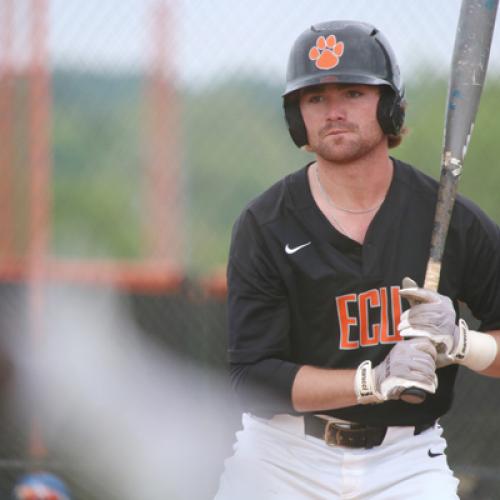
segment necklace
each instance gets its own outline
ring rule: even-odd
[[[333,215],[334,214],[330,214],[330,218],[333,223],[333,224],[338,230],[349,238],[354,239],[351,235],[340,223]],[[324,189],[321,183],[319,176],[318,168],[316,164],[316,177],[321,191],[323,195],[327,202],[331,204],[331,200],[330,198]]]
[[[382,204],[384,200],[381,201],[374,206],[366,209],[355,210],[341,207],[335,204],[331,198],[326,191],[320,179],[318,166],[316,163],[315,167],[315,171],[318,184],[323,195],[327,202],[334,208],[341,211],[352,214],[364,214],[372,212],[379,208]]]

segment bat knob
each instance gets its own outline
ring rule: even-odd
[[[401,394],[400,399],[408,403],[413,404],[420,404],[424,402],[427,396],[427,392],[422,389],[415,387],[411,387],[404,390]]]

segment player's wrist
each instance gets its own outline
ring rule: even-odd
[[[469,329],[467,323],[461,319],[458,326],[458,335],[457,341],[454,346],[449,355],[453,363],[465,366],[474,371],[480,372],[486,369],[492,364],[496,357],[498,348],[497,343],[494,337],[486,333],[479,332]]]
[[[374,373],[371,361],[366,360],[359,365],[356,371],[354,383],[354,388],[358,403],[361,404],[373,404],[382,403],[385,399],[381,393],[377,390],[376,386]]]

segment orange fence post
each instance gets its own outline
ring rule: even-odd
[[[29,93],[29,155],[30,177],[30,216],[28,265],[29,273],[29,294],[30,332],[32,345],[35,350],[38,342],[44,333],[44,295],[47,254],[49,247],[49,237],[51,159],[50,131],[51,127],[50,112],[51,97],[47,45],[47,26],[48,0],[31,0],[31,49]],[[30,446],[30,455],[32,459],[42,459],[46,453],[35,416],[33,416]]]
[[[14,138],[13,127],[14,73],[12,50],[13,46],[12,34],[13,30],[14,7],[13,0],[2,0],[3,11],[0,17],[3,21],[0,26],[0,138],[1,142],[0,157],[0,259],[4,258],[7,262],[13,256],[14,248],[12,236],[13,232],[13,208],[12,204],[13,194],[13,142]]]
[[[181,176],[179,154],[180,123],[174,73],[171,54],[173,49],[171,12],[162,0],[152,9],[152,54],[148,90],[149,144],[145,178],[146,182],[145,190],[146,204],[145,225],[147,232],[148,255],[154,259],[162,259],[179,265],[182,255],[183,240],[181,192]]]

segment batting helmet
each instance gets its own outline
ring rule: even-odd
[[[25,474],[15,485],[12,495],[12,500],[70,500],[70,494],[64,482],[57,476],[51,473],[41,471]]]
[[[286,86],[283,96],[284,113],[291,137],[297,146],[301,147],[307,144],[307,132],[300,112],[297,91],[304,88],[325,83],[353,83],[383,86],[377,112],[378,121],[384,133],[388,135],[398,135],[404,123],[404,87],[401,80],[400,71],[393,52],[387,40],[379,30],[368,23],[353,21],[332,21],[314,25],[300,35],[294,43],[289,58],[286,79]]]

